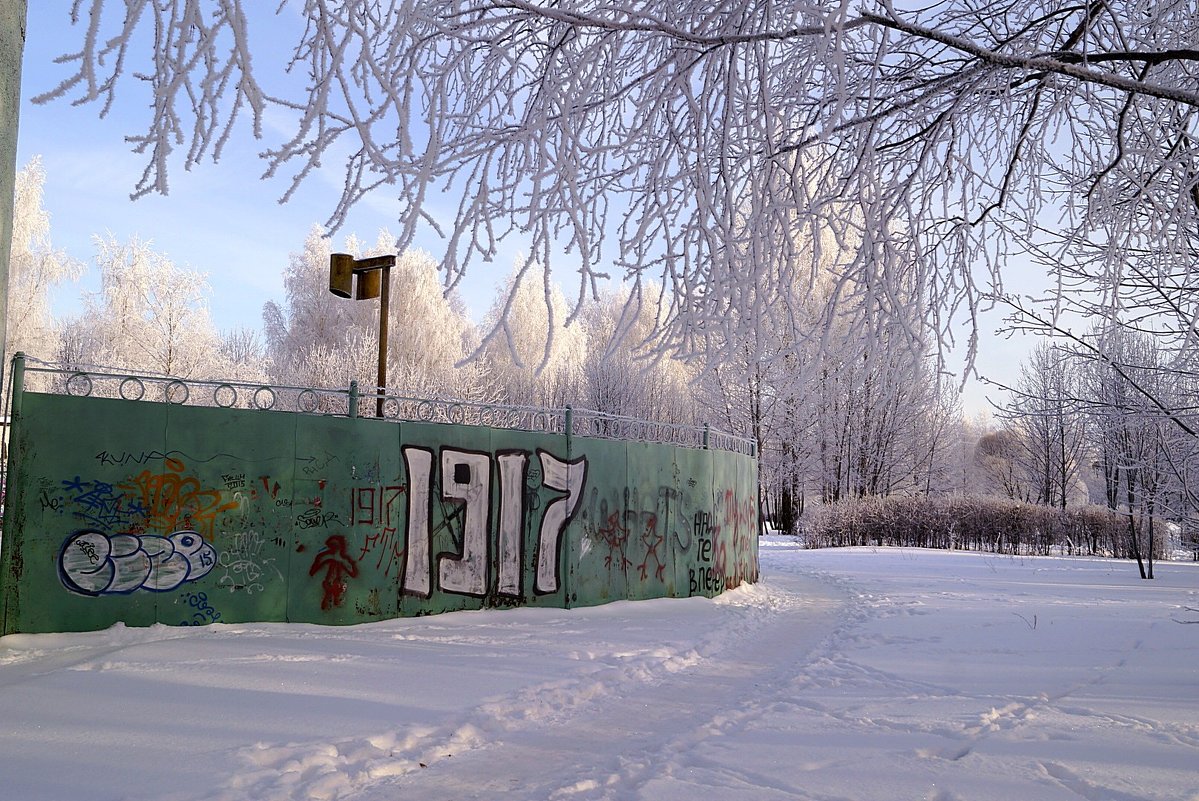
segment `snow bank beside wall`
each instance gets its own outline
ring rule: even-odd
[[[715,594],[758,576],[756,460],[734,453],[466,426],[411,423],[24,393],[14,423],[0,568],[1,633],[96,630],[113,625],[202,625],[213,622],[284,621],[341,624],[493,606],[579,606],[628,599]]]

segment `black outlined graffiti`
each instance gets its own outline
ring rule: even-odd
[[[492,586],[492,561],[497,571],[495,593],[508,597],[523,596],[523,540],[527,509],[526,482],[531,471],[529,454],[524,451],[501,451],[494,456],[499,475],[499,508],[496,529],[492,532],[492,455],[443,447],[436,477],[433,452],[425,448],[409,445],[401,450],[408,477],[406,549],[402,588],[404,593],[428,599],[433,591],[432,522],[434,502],[441,503],[442,528],[458,518],[456,549],[436,555],[437,588],[454,594],[485,596]],[[546,506],[537,535],[534,593],[547,594],[559,591],[562,536],[579,505],[586,479],[587,463],[584,457],[568,463],[541,449],[537,453],[543,487],[566,495],[552,499]],[[440,477],[440,492],[434,491],[434,478]],[[491,558],[494,536],[496,559]]]
[[[186,582],[195,581],[208,573],[216,563],[216,550],[196,532],[189,530],[178,531],[167,536],[123,534],[110,535],[96,530],[83,530],[73,534],[63,543],[58,560],[61,581],[68,590],[85,595],[129,594],[140,589],[162,592],[173,590]]]
[[[491,458],[489,454],[443,448],[441,454],[441,495],[443,500],[460,502],[463,507],[462,535],[459,552],[444,552],[438,555],[440,587],[443,591],[470,596],[484,596],[488,589],[490,556],[489,541],[490,472]]]
[[[424,448],[409,446],[401,450],[408,477],[408,508],[406,542],[406,554],[402,587],[404,593],[424,598],[431,597],[431,537],[430,524],[432,501],[432,476],[433,452]]]
[[[500,479],[500,511],[498,525],[497,559],[498,565],[497,592],[502,596],[523,597],[523,532],[530,494],[536,500],[536,494],[527,492],[526,483],[529,470],[529,455],[523,451],[501,451],[496,456]]]
[[[538,535],[538,557],[534,589],[537,594],[549,594],[557,591],[560,585],[560,558],[562,534],[577,510],[583,495],[587,470],[587,462],[584,456],[572,462],[563,461],[546,451],[538,449],[537,453],[542,467],[544,485],[551,489],[567,493],[564,497],[555,499],[547,505]]]

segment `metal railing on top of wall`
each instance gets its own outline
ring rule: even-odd
[[[377,394],[360,392],[355,381],[346,389],[316,388],[226,380],[196,380],[163,375],[123,373],[107,369],[53,364],[19,354],[13,359],[13,389],[51,393],[183,405],[296,412],[303,414],[374,418]],[[383,420],[476,425],[527,431],[715,449],[757,457],[755,441],[710,428],[652,421],[573,407],[551,408],[493,404],[462,400],[418,398],[383,393]]]

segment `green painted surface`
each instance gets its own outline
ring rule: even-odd
[[[592,605],[627,598],[628,577],[632,564],[628,554],[634,534],[629,529],[629,518],[639,511],[630,505],[625,443],[605,440],[587,440],[572,438],[572,445],[578,450],[585,450],[588,458],[586,487],[567,540],[566,566],[571,605]]]
[[[465,426],[394,422],[25,393],[16,399],[0,569],[3,633],[90,630],[121,622],[131,625],[261,621],[292,621],[337,624],[494,606],[599,604],[615,600],[715,594],[757,576],[756,461],[732,453]]]

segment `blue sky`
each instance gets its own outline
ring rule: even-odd
[[[91,257],[93,236],[111,234],[121,241],[134,237],[150,241],[178,265],[207,273],[213,290],[209,308],[219,328],[260,325],[263,303],[283,298],[282,276],[290,253],[300,250],[311,227],[325,220],[339,198],[340,180],[335,167],[307,182],[285,206],[277,202],[289,185],[285,176],[269,181],[259,180],[266,166],[256,155],[265,145],[252,139],[247,125],[215,164],[210,159],[186,172],[180,162],[171,166],[169,196],[148,196],[132,202],[129,196],[146,163],[124,140],[146,119],[145,102],[131,81],[124,86],[110,115],[101,120],[98,105],[75,107],[63,99],[37,106],[28,99],[55,87],[68,73],[52,59],[75,45],[82,32],[69,26],[67,0],[40,0],[30,3],[22,81],[18,168],[40,154],[47,175],[44,203],[51,216],[51,233],[54,245],[85,261]],[[333,241],[339,248],[349,233],[372,243],[381,229],[395,230],[394,201],[381,195],[358,207]],[[490,304],[496,284],[512,265],[510,260],[478,272],[461,292],[473,315],[480,318]],[[95,288],[95,275],[63,289],[55,307],[64,314],[76,308],[81,292]],[[424,246],[433,251],[437,243],[430,241]]]
[[[300,250],[312,225],[325,220],[339,197],[340,183],[339,165],[329,164],[327,174],[313,176],[285,206],[277,202],[289,186],[285,176],[268,181],[260,180],[265,165],[256,155],[264,146],[250,137],[247,125],[230,143],[218,164],[209,160],[187,172],[175,163],[170,174],[170,195],[130,200],[129,195],[146,164],[124,140],[146,120],[145,99],[127,82],[108,118],[100,119],[98,105],[76,107],[63,100],[34,106],[28,98],[54,88],[68,73],[52,59],[75,46],[82,32],[69,26],[69,0],[36,0],[29,4],[17,166],[40,154],[47,174],[44,204],[50,213],[53,244],[85,262],[91,258],[93,236],[111,234],[122,241],[135,236],[149,241],[178,265],[206,273],[213,290],[209,307],[218,328],[260,327],[263,303],[283,299],[282,278],[290,253]],[[1028,344],[990,335],[1001,322],[1002,314],[986,315],[979,362],[982,373],[1012,380]],[[494,265],[477,265],[459,290],[476,321],[486,312],[520,245],[512,242],[510,251]],[[357,207],[333,243],[340,248],[347,233],[372,242],[381,228],[395,229],[395,200],[379,193]],[[55,310],[63,315],[77,309],[83,292],[97,288],[94,273],[79,283],[65,287],[56,299]],[[966,400],[968,410],[986,409],[985,390],[971,382]],[[437,241],[420,243],[437,255]]]

